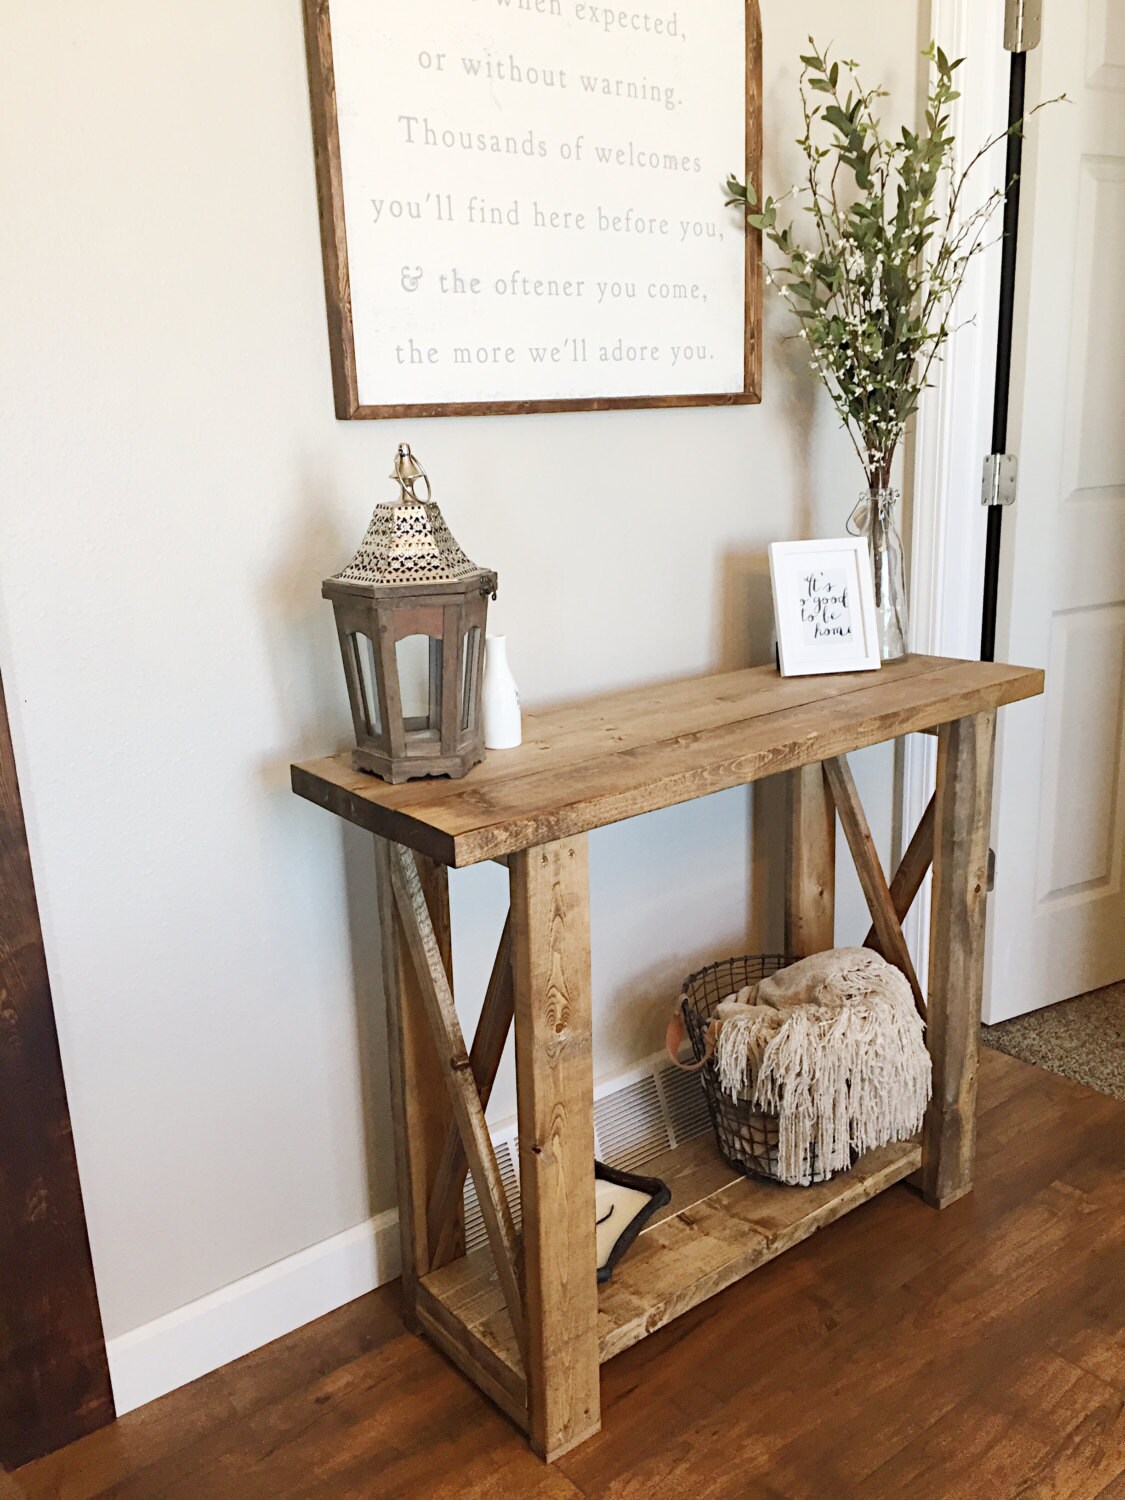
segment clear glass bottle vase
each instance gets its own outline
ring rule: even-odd
[[[898,528],[897,506],[901,494],[894,487],[873,487],[862,495],[849,524],[852,533],[866,536],[873,570],[876,620],[881,660],[890,662],[906,655],[909,621],[903,550]]]

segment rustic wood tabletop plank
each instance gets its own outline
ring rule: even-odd
[[[772,666],[645,687],[525,715],[525,741],[519,749],[494,753],[461,780],[436,778],[395,787],[353,769],[347,752],[293,766],[295,792],[357,824],[452,866],[467,865],[668,806],[1036,695],[1043,690],[1041,670],[913,655],[872,673],[782,679]]]

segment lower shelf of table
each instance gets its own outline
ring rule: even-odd
[[[849,1173],[807,1188],[793,1188],[737,1175],[720,1159],[710,1134],[688,1142],[643,1166],[644,1174],[661,1177],[672,1189],[672,1202],[654,1218],[616,1269],[613,1281],[599,1289],[598,1337],[601,1362],[606,1361],[919,1168],[922,1150],[916,1140],[880,1148],[864,1156]],[[489,1249],[479,1250],[423,1278],[422,1284],[455,1323],[495,1358],[495,1368],[522,1380],[522,1365]]]

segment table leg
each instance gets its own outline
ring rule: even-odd
[[[933,1092],[923,1128],[922,1193],[928,1203],[942,1208],[970,1191],[973,1184],[977,1068],[983,980],[986,897],[995,724],[994,712],[964,717],[939,729],[929,972],[928,1044],[933,1064]]]
[[[585,834],[527,849],[510,857],[516,1057],[525,1286],[526,1350],[530,1444],[547,1461],[558,1457],[600,1429],[600,1403],[594,1203],[593,1094],[587,840]]]
[[[834,947],[836,810],[821,763],[817,762],[788,773],[787,876],[785,914],[785,953],[801,958]]]
[[[388,842],[376,836],[376,858],[388,1043],[388,1059],[402,1258],[402,1300],[404,1320],[413,1331],[419,1331],[415,1308],[418,1279],[463,1253],[463,1225],[458,1223],[441,1261],[437,1261],[427,1226],[427,1211],[451,1123],[452,1110],[443,1069],[432,1038],[416,976],[391,891]],[[452,982],[451,949],[447,868],[417,854],[417,866],[446,972]]]

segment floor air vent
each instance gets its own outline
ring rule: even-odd
[[[624,1171],[637,1171],[672,1147],[707,1132],[711,1127],[700,1078],[669,1066],[662,1053],[645,1068],[621,1080],[613,1080],[595,1091],[595,1153],[608,1165]],[[513,1120],[493,1129],[493,1138],[500,1174],[517,1229],[522,1221],[518,1182],[518,1143]],[[465,1181],[464,1200],[466,1249],[470,1252],[488,1243],[476,1190],[470,1177]]]
[[[517,1230],[521,1227],[521,1206],[516,1165],[518,1158],[518,1140],[514,1136],[509,1139],[493,1139],[501,1178]],[[465,1243],[467,1253],[487,1244],[487,1233],[476,1190],[470,1173],[465,1180],[464,1198]]]
[[[605,1095],[595,1102],[594,1119],[597,1156],[608,1165],[622,1171],[632,1171],[668,1150],[672,1144],[668,1123],[654,1077],[651,1073]]]
[[[667,1066],[655,1075],[655,1081],[661,1094],[663,1107],[674,1139],[674,1144],[679,1144],[707,1132],[712,1126],[700,1076]]]

